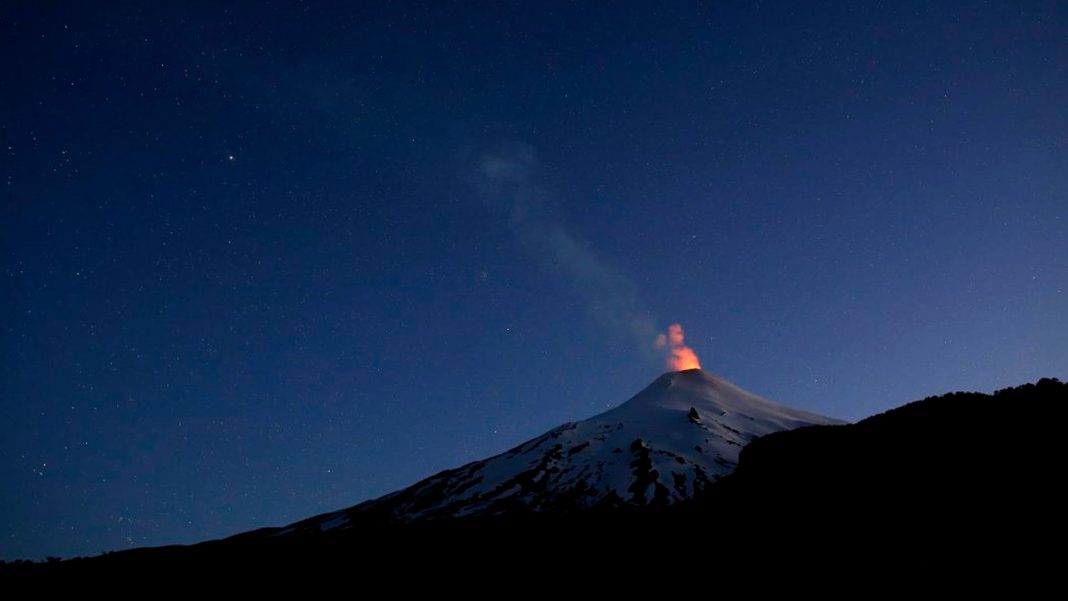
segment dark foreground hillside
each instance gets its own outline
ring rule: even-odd
[[[744,448],[737,471],[722,482],[709,502],[769,507],[788,499],[790,507],[828,519],[879,515],[888,521],[909,522],[937,519],[941,525],[966,525],[980,519],[984,528],[1010,528],[1060,507],[1068,409],[1068,385],[1052,378],[991,394],[955,393],[914,402],[848,426],[807,428],[764,436]]]
[[[431,585],[428,574],[448,574],[450,579],[518,572],[539,576],[558,571],[642,568],[628,577],[651,577],[648,568],[742,564],[852,564],[890,556],[913,562],[938,561],[946,557],[1018,562],[1034,556],[1034,567],[1056,558],[1040,549],[1059,546],[1065,533],[1064,453],[1068,384],[1046,379],[993,394],[957,393],[917,401],[852,425],[812,427],[769,435],[744,448],[738,470],[712,487],[704,497],[679,507],[593,513],[532,514],[402,525],[370,524],[352,531],[318,533],[284,539],[272,538],[268,529],[192,546],[133,550],[60,563],[0,567],[0,576],[49,577],[206,574],[300,575],[345,573],[371,579],[409,573],[423,586]]]

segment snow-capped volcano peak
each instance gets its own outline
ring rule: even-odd
[[[723,378],[701,369],[690,369],[682,371],[664,373],[632,398],[616,408],[590,419],[595,420],[617,413],[622,414],[665,411],[687,411],[693,406],[699,411],[703,408],[713,412],[731,411],[773,415],[777,414],[784,420],[801,420],[792,426],[784,426],[778,430],[810,423],[825,423],[827,418],[783,406],[748,392]]]
[[[735,468],[741,448],[757,436],[807,425],[839,423],[833,419],[786,407],[747,392],[719,376],[700,369],[664,373],[627,402],[586,420],[561,425],[504,453],[431,476],[410,487],[342,511],[316,517],[286,528],[282,533],[310,529],[328,529],[350,526],[361,513],[399,521],[520,511],[566,510],[619,505],[668,505],[689,498]]]

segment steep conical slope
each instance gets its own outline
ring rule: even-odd
[[[405,489],[342,511],[326,514],[294,525],[279,533],[347,527],[358,516],[404,521],[439,517],[495,514],[510,511],[572,510],[608,505],[667,505],[689,498],[735,468],[741,448],[757,436],[807,425],[837,423],[832,419],[780,405],[747,392],[717,375],[698,369],[665,373],[631,399],[616,408],[583,421],[567,423],[499,455],[436,474]]]

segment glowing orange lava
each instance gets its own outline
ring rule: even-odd
[[[684,344],[684,334],[681,324],[670,324],[667,334],[658,334],[655,344],[656,349],[666,349],[667,353],[666,360],[667,369],[671,371],[680,371],[700,368],[700,363],[693,349]]]

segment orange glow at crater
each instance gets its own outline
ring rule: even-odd
[[[681,324],[671,324],[666,334],[659,334],[655,342],[655,348],[666,350],[666,366],[669,371],[680,371],[700,368],[700,363],[693,349],[684,344],[684,334]]]

